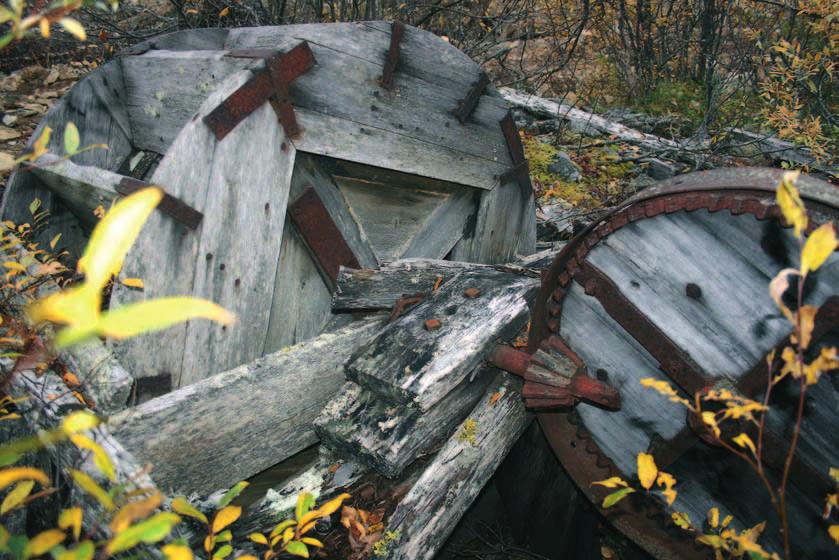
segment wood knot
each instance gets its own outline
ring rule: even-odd
[[[693,299],[700,299],[702,295],[702,291],[701,287],[694,283],[687,283],[685,290],[686,296]]]

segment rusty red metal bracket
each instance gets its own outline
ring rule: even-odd
[[[533,192],[529,171],[529,165],[526,159],[523,146],[511,112],[508,112],[500,123],[514,167],[502,174],[500,178],[501,185],[512,179],[516,179],[522,193],[522,197],[528,198]]]
[[[333,286],[337,284],[338,273],[341,266],[353,268],[360,268],[360,264],[318,195],[312,187],[307,187],[304,191],[288,208],[288,214],[322,270],[332,281]]]
[[[202,213],[194,209],[179,199],[169,194],[164,191],[163,198],[157,208],[157,209],[173,218],[191,229],[196,229],[204,218]],[[115,190],[122,195],[127,196],[139,190],[153,185],[144,181],[128,177],[125,177],[116,185]]]
[[[462,125],[464,124],[476,107],[479,100],[489,83],[489,78],[485,72],[481,71],[478,79],[472,85],[469,91],[464,99],[460,101],[453,113]]]
[[[265,69],[258,72],[217,107],[204,117],[204,121],[219,141],[228,134],[243,120],[266,101],[270,102],[287,136],[293,138],[299,135],[301,131],[297,122],[289,90],[290,83],[313,67],[315,58],[307,42],[303,41],[286,53],[282,53],[257,49],[233,51],[228,56],[250,58],[265,58]]]
[[[405,29],[403,24],[398,22],[393,22],[391,26],[391,33],[389,49],[386,55],[383,71],[380,82],[381,86],[385,89],[392,89],[393,85],[393,77],[399,60],[400,52],[400,45]]]

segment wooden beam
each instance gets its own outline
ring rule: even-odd
[[[395,405],[377,398],[375,394],[349,381],[334,398],[330,400],[314,424],[316,432],[323,442],[331,448],[367,464],[386,477],[393,478],[400,476],[403,470],[416,459],[434,449],[447,438],[484,391],[491,378],[485,371],[476,371],[474,381],[466,380],[424,414],[414,407]]]
[[[406,315],[388,325],[376,338],[369,343],[347,367],[347,376],[388,400],[403,403],[412,402],[426,412],[462,382],[484,358],[497,341],[511,338],[524,326],[529,315],[527,298],[532,297],[539,286],[539,280],[484,268],[460,273]],[[428,320],[439,321],[440,327],[436,329],[426,326]]]
[[[504,373],[499,372],[465,420],[428,466],[386,522],[387,529],[399,535],[389,549],[388,560],[430,560],[438,552],[461,518],[528,424],[531,418],[526,411],[519,392],[520,381]]]
[[[151,400],[111,418],[109,424],[116,437],[142,460],[155,465],[155,477],[162,488],[190,492],[209,493],[249,477],[315,443],[317,438],[312,428],[312,422],[325,404],[340,388],[344,380],[344,364],[359,347],[368,342],[381,327],[381,319],[374,318],[353,324],[208,378]]]

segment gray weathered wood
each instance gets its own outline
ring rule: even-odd
[[[442,546],[472,502],[479,493],[526,427],[530,420],[520,396],[520,382],[500,371],[464,422],[425,469],[420,477],[386,522],[387,529],[398,535],[387,553],[388,560],[423,560],[433,558]],[[474,424],[473,437],[464,437],[465,421]]]
[[[424,413],[413,407],[392,404],[380,399],[373,393],[349,381],[334,398],[330,400],[315,422],[315,429],[322,442],[331,448],[367,464],[386,477],[393,478],[400,476],[403,470],[416,459],[434,449],[449,436],[454,426],[460,422],[484,391],[492,376],[481,370],[474,380],[467,380]]]
[[[108,424],[116,437],[142,460],[155,465],[155,478],[162,488],[208,493],[249,477],[317,442],[311,423],[326,403],[344,383],[344,365],[354,351],[371,339],[381,326],[381,319],[370,319],[318,337],[148,401],[111,418]]]
[[[64,160],[52,154],[46,154],[39,159],[39,166],[31,172],[72,210],[81,223],[92,229],[98,219],[94,214],[94,209],[100,205],[107,209],[117,195],[116,187],[125,177],[109,170],[91,166],[78,165],[68,160]]]
[[[444,258],[462,237],[471,217],[477,212],[476,193],[465,190],[453,194],[449,200],[434,211],[423,223],[421,231],[411,239],[408,246],[399,256],[403,258],[419,257]]]
[[[768,158],[775,161],[786,161],[801,165],[833,177],[839,177],[839,165],[832,165],[816,159],[807,147],[796,147],[793,143],[781,139],[775,136],[757,133],[740,128],[731,128],[727,131],[734,143],[753,145],[764,155]]]
[[[417,258],[407,258],[390,262],[386,262],[378,269],[354,269],[343,267],[339,270],[338,285],[333,297],[333,311],[391,309],[396,301],[400,297],[418,294],[430,294],[439,280],[441,286],[463,271],[482,269],[492,269],[537,279],[539,272],[515,265],[487,265],[444,260]]]
[[[150,217],[137,241],[126,257],[120,277],[134,277],[144,279],[144,292],[128,289],[117,282],[111,297],[111,305],[116,306],[147,298],[192,294],[197,258],[206,259],[206,255],[198,256],[198,246],[202,229],[208,222],[206,216],[197,230],[191,230],[157,211]],[[151,182],[166,185],[167,192],[199,211],[204,211],[217,141],[200,117],[212,110],[250,77],[250,71],[241,71],[227,79],[203,104],[198,118],[188,123],[156,169]],[[163,332],[150,334],[138,339],[129,339],[112,343],[119,360],[134,373],[135,377],[170,377],[177,384],[182,372],[187,325],[178,325]]]
[[[278,126],[272,107],[267,102],[241,123],[215,147],[198,247],[192,295],[211,300],[236,313],[240,320],[228,327],[207,321],[193,321],[188,324],[182,370],[177,386],[184,386],[213,374],[250,361],[262,355],[269,328],[271,306],[267,304],[273,296],[295,155],[295,150],[287,141],[282,127]]]
[[[525,324],[529,315],[527,298],[533,295],[539,284],[537,280],[489,269],[462,272],[404,316],[389,324],[347,367],[348,377],[385,398],[404,403],[413,402],[426,412],[465,379],[497,341],[514,336]],[[438,330],[428,330],[423,323],[431,319],[440,321],[442,325]],[[468,288],[478,288],[481,294],[472,299],[463,293]]]
[[[218,88],[220,84],[237,71],[255,66],[260,62],[250,59],[225,57],[225,51],[178,51],[154,50],[141,55],[123,57],[119,59],[125,79],[125,97],[123,101],[130,117],[134,146],[165,154],[175,138],[198,110],[207,97]]]
[[[157,36],[134,46],[128,50],[139,52],[148,49],[173,50],[223,50],[225,41],[230,33],[230,29],[222,28],[201,28],[176,31]]]

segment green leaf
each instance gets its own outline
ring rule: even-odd
[[[208,520],[205,514],[197,509],[183,497],[177,497],[172,500],[171,507],[176,513],[194,518],[199,520],[208,525]]]
[[[30,213],[34,215],[38,210],[41,206],[42,202],[39,198],[35,198],[30,204],[29,207]]]
[[[286,552],[292,555],[301,557],[305,558],[309,558],[308,549],[305,544],[299,541],[290,541],[286,548]]]
[[[160,512],[151,517],[124,530],[115,536],[107,545],[105,550],[110,554],[114,554],[128,550],[140,544],[154,544],[166,538],[171,532],[175,525],[179,523],[181,519],[178,515],[168,512]]]
[[[68,155],[72,155],[76,153],[80,144],[80,137],[79,132],[76,126],[73,122],[68,122],[65,127],[63,140],[65,153]]]
[[[0,523],[0,552],[9,552],[9,541],[11,536],[8,530]]]
[[[95,553],[95,546],[92,541],[86,540],[81,543],[73,549],[63,551],[56,555],[56,560],[92,560]]]
[[[295,510],[295,516],[298,521],[315,506],[315,498],[310,492],[303,492],[299,494]]]
[[[23,552],[23,558],[26,559],[36,556],[43,555],[66,539],[66,535],[63,531],[56,529],[52,529],[41,532],[30,540],[26,545]]]
[[[17,483],[15,487],[7,494],[0,506],[0,516],[22,503],[29,495],[35,484],[34,480],[26,480]]]
[[[606,496],[603,501],[602,506],[604,509],[608,509],[616,504],[628,495],[636,491],[632,488],[623,488]]]
[[[232,545],[226,544],[218,549],[213,555],[213,559],[223,559],[230,555],[233,551]]]
[[[245,481],[240,481],[228,490],[223,496],[220,501],[218,505],[218,509],[222,509],[231,503],[234,499],[240,495],[243,490],[249,486],[249,482]]]

